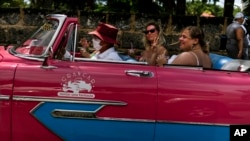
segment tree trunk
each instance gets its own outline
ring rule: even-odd
[[[234,0],[225,0],[224,5],[224,12],[223,16],[226,17],[233,17],[234,4]]]
[[[161,0],[163,4],[164,9],[165,7],[164,12],[171,14],[169,15],[173,15],[176,7],[175,2],[175,0]]]
[[[176,14],[177,15],[185,16],[183,15],[185,15],[186,7],[186,0],[177,0]]]
[[[147,13],[151,13],[157,11],[152,9],[153,1],[152,0],[138,0],[138,8],[139,12]]]

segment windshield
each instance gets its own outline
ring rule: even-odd
[[[13,51],[18,54],[28,55],[30,56],[39,55],[39,56],[43,54],[47,49],[50,43],[53,38],[55,32],[58,27],[59,21],[50,19],[43,25],[30,37],[21,44],[16,46]]]

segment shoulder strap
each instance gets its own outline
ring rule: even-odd
[[[196,59],[197,65],[197,66],[201,65],[199,63],[199,60],[197,56],[194,52],[190,51],[190,53],[194,55]]]

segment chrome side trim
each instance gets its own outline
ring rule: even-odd
[[[87,119],[96,120],[113,121],[130,122],[140,122],[155,123],[155,120],[143,119],[139,119],[121,118],[103,117],[99,117],[95,114],[107,105],[103,105],[94,111],[76,110],[71,110],[59,109],[55,109],[52,111],[51,112],[51,116],[55,117],[56,118],[69,118],[74,119],[72,118],[79,119]],[[41,106],[45,103],[43,102],[41,102],[33,108],[30,112],[36,119],[38,118],[31,113],[33,113]],[[59,113],[56,113],[57,112]]]
[[[124,102],[114,101],[97,100],[89,99],[72,99],[68,98],[52,97],[41,97],[23,96],[13,96],[13,100],[22,101],[34,101],[41,102],[29,112],[32,113],[45,102],[60,102],[71,103],[90,104],[100,104],[104,105],[100,107],[100,108],[93,112],[77,110],[54,109],[52,112],[55,111],[71,112],[76,115],[70,116],[72,117],[68,116],[69,117],[63,116],[53,115],[53,113],[50,113],[54,116],[58,118],[84,118],[86,119],[87,118],[95,120],[109,120],[113,121],[132,122],[142,122],[157,123],[176,124],[196,125],[215,126],[223,126],[227,127],[231,125],[231,124],[216,123],[198,122],[177,121],[160,120],[154,121],[156,120],[144,119],[138,119],[122,118],[102,117],[97,117],[99,116],[94,117],[97,112],[107,105],[116,105],[123,106],[128,104]],[[1,99],[1,94],[0,97]],[[81,114],[79,115],[76,114]]]
[[[98,117],[99,120],[106,120],[115,121],[130,122],[140,122],[155,123],[156,121],[155,120],[143,119],[137,119],[123,118],[116,118],[102,117]]]
[[[31,96],[15,96],[14,94],[13,99],[13,100],[20,101],[29,101],[46,102],[56,102],[73,103],[90,104],[94,104],[109,105],[113,105],[124,106],[128,104],[125,102],[119,101],[105,100],[91,99],[87,99],[71,98],[54,97],[47,97]]]
[[[78,110],[70,110],[58,109],[54,109],[51,113],[52,116],[58,118],[75,118],[92,119],[96,118],[96,114],[97,113],[93,112]]]
[[[214,126],[230,126],[231,124],[216,123],[212,123],[200,122],[192,122],[178,121],[168,121],[160,120],[158,121],[157,122],[157,123],[161,123],[172,124],[180,124],[195,125],[199,125]]]
[[[198,70],[203,70],[203,67],[199,66],[190,66],[180,65],[176,65],[168,64],[163,66],[165,67],[163,68],[172,68],[185,69]]]
[[[0,93],[0,100],[10,100],[10,96],[6,95],[1,95]]]
[[[72,110],[58,109],[54,109],[51,113],[51,114],[53,117],[62,118],[73,118],[88,119],[95,119],[97,118],[96,113],[105,106],[103,104],[101,107],[94,111],[77,110]]]
[[[72,110],[58,109],[54,109],[51,113],[51,114],[53,117],[62,118],[73,118],[88,119],[95,119],[97,118],[96,113],[102,109],[102,108],[106,106],[104,105],[101,106],[97,109],[94,111],[78,110]]]

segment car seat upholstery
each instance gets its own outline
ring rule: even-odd
[[[239,59],[235,59],[231,61],[226,63],[226,64],[223,65],[221,69],[224,70],[240,71],[242,72],[249,71],[250,67],[250,60],[243,60]]]
[[[125,54],[118,53],[118,54],[123,61],[132,62],[137,62],[137,60],[133,58],[128,55],[123,55]]]
[[[212,62],[212,68],[215,69],[222,69],[223,66],[227,63],[232,61],[233,59],[229,57],[225,56],[212,53],[209,54],[209,55]]]

